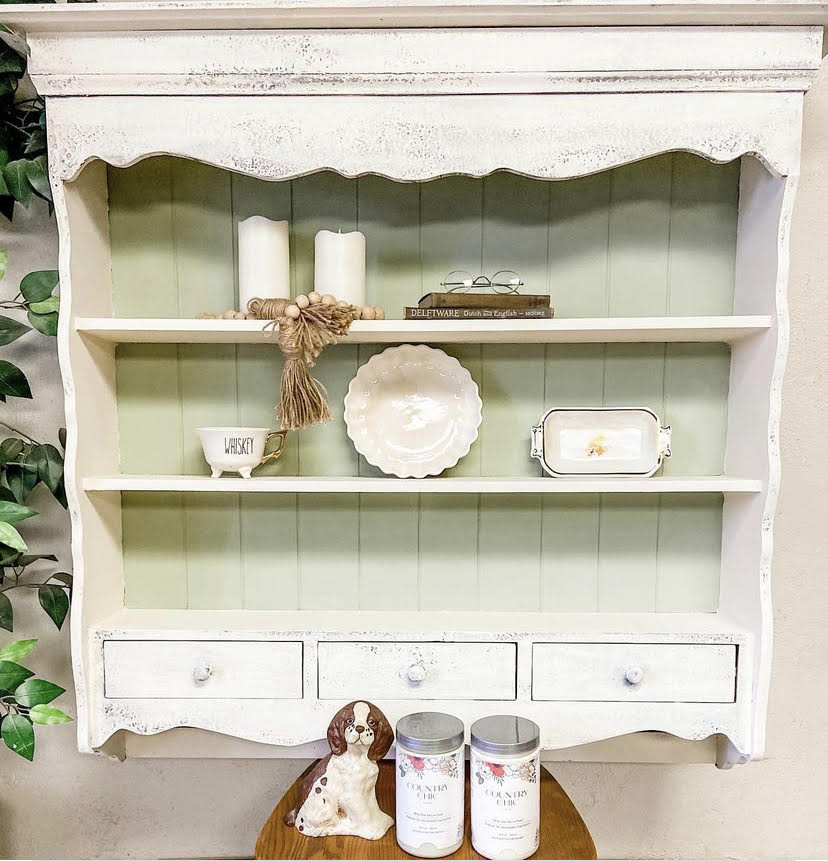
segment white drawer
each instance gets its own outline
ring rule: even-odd
[[[297,699],[302,697],[302,642],[109,640],[104,642],[105,696],[109,698],[161,698],[184,699],[221,698],[232,699]]]
[[[514,700],[516,695],[516,643],[319,642],[319,699],[375,698],[379,700],[399,699]]]
[[[533,649],[532,678],[533,700],[579,701],[702,702],[733,702],[735,698],[736,645],[593,643],[535,643]]]

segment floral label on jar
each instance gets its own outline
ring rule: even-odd
[[[472,750],[471,759],[472,840],[476,851],[490,858],[526,858],[535,852],[539,844],[539,754],[535,753],[527,757],[508,759],[499,762],[484,758],[476,750]]]
[[[398,842],[415,848],[428,844],[439,850],[453,846],[462,839],[464,828],[464,765],[462,748],[450,754],[422,756],[406,753],[398,748],[397,753],[396,829]]]

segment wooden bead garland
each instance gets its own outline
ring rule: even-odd
[[[324,388],[309,372],[324,347],[345,335],[354,319],[380,320],[385,318],[383,309],[376,306],[355,306],[343,301],[339,301],[331,294],[321,295],[315,291],[308,294],[299,294],[293,300],[283,298],[251,299],[246,312],[226,311],[220,314],[200,314],[199,319],[257,319],[269,321],[264,331],[276,334],[284,359],[277,412],[282,429],[295,430],[329,421],[331,417]]]

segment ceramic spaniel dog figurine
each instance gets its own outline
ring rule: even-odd
[[[335,715],[328,728],[327,737],[331,750],[330,754],[318,762],[303,783],[297,807],[285,817],[285,824],[308,836],[353,835],[373,840],[380,839],[393,824],[393,819],[379,808],[375,791],[379,770],[376,763],[387,753],[393,740],[393,730],[383,713],[374,705],[365,701],[355,701],[345,706]]]

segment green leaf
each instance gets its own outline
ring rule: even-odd
[[[13,493],[16,500],[20,503],[24,503],[35,486],[38,480],[36,466],[17,462],[6,463],[6,479],[9,489]]]
[[[51,578],[59,581],[72,588],[73,584],[73,575],[69,573],[65,572],[57,572],[53,574]]]
[[[27,679],[34,675],[32,672],[15,662],[6,660],[0,661],[0,690],[6,691],[11,694]]]
[[[63,688],[46,680],[30,678],[17,687],[14,693],[15,700],[24,707],[30,707],[48,704],[65,692]]]
[[[38,641],[37,639],[25,639],[13,642],[0,649],[0,660],[7,661],[18,662],[30,654],[35,647]]]
[[[27,546],[17,530],[10,523],[0,522],[0,543],[19,551],[24,552],[28,549]]]
[[[13,397],[32,398],[32,394],[27,379],[21,370],[11,363],[4,360],[0,360],[0,391],[3,395]]]
[[[8,501],[12,502],[16,501],[14,494],[6,487],[0,484],[0,500]],[[0,464],[0,472],[2,472],[2,467]],[[3,565],[2,560],[0,560],[0,565]]]
[[[63,458],[57,448],[50,444],[34,446],[28,458],[29,462],[36,463],[39,480],[43,481],[52,493],[56,492],[63,478]],[[0,507],[0,520],[2,520],[2,507]]]
[[[15,204],[14,198],[9,194],[0,194],[0,212],[10,223],[13,219]]]
[[[47,200],[52,201],[52,194],[48,174],[47,159],[46,155],[40,155],[35,158],[26,162],[25,170],[27,179],[36,193]]]
[[[9,631],[13,631],[13,608],[9,599],[5,593],[0,592],[0,628]],[[4,650],[0,650],[0,657],[3,657]]]
[[[16,460],[23,449],[23,441],[18,438],[7,438],[0,443],[0,462],[5,463]]]
[[[0,72],[5,73],[13,73],[21,76],[26,66],[25,65],[22,57],[8,45],[4,42],[0,42]]]
[[[20,567],[24,568],[32,564],[37,561],[46,560],[57,562],[57,557],[53,554],[32,554],[30,555],[21,555],[15,564]]]
[[[38,514],[35,510],[19,504],[15,502],[0,501],[0,522],[11,523],[20,522]]]
[[[30,330],[30,327],[4,315],[0,315],[0,346],[4,346],[12,342]]]
[[[38,126],[30,133],[26,144],[24,148],[24,154],[29,155],[45,151],[47,145],[47,141],[45,131]]]
[[[4,279],[7,265],[8,257],[8,251],[4,250],[0,250],[0,280]],[[6,192],[0,191],[0,193],[8,193]]]
[[[65,452],[66,448],[67,433],[65,427],[63,427],[58,430],[58,437],[59,443],[61,447]]]
[[[28,205],[32,195],[32,188],[28,180],[26,172],[27,159],[19,159],[10,162],[6,165],[3,171],[6,184],[13,197],[24,206]]]
[[[49,297],[59,282],[59,274],[57,270],[39,270],[28,273],[20,282],[20,291],[27,302],[37,302],[42,301]]]
[[[69,600],[63,588],[52,584],[47,584],[39,587],[38,592],[38,596],[40,603],[44,610],[54,623],[59,630],[61,628],[69,609]]]
[[[47,336],[56,336],[58,327],[58,313],[51,313],[43,315],[28,311],[27,316],[29,321],[36,330]]]
[[[30,710],[29,715],[30,719],[36,724],[50,726],[65,724],[73,720],[70,716],[66,715],[63,711],[55,707],[46,705],[36,705]]]
[[[0,727],[0,734],[7,747],[29,761],[33,761],[35,746],[35,737],[32,723],[27,717],[17,714],[9,714],[4,718]]]
[[[31,303],[28,308],[34,313],[42,315],[57,312],[60,306],[60,300],[59,296],[51,296],[41,302]]]

